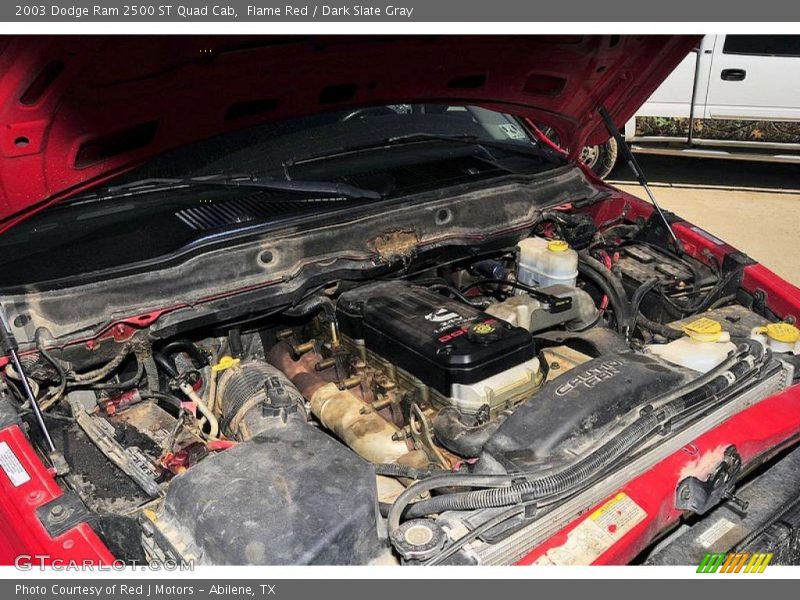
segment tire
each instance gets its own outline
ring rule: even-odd
[[[616,163],[618,155],[618,148],[616,140],[611,137],[605,144],[592,146],[586,146],[581,153],[580,158],[598,177],[602,179],[609,175],[613,169]]]

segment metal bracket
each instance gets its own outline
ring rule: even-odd
[[[741,458],[734,446],[729,446],[726,450],[722,460],[711,474],[704,481],[692,476],[685,478],[679,483],[676,493],[676,508],[692,512],[699,515],[704,514],[725,500],[731,500],[742,512],[747,510],[747,503],[734,495],[733,490],[741,470],[742,464]]]
[[[81,523],[89,521],[91,515],[79,497],[72,492],[67,492],[61,496],[37,508],[37,516],[51,538],[56,538]]]

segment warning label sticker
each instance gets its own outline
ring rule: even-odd
[[[710,549],[731,531],[737,527],[737,525],[724,517],[717,521],[697,538],[699,544],[706,549]]]
[[[625,492],[620,492],[588,516],[574,529],[568,534],[566,542],[562,545],[549,550],[535,561],[536,565],[589,565],[612,546],[646,517],[647,513],[631,498]]]
[[[30,476],[6,442],[0,442],[0,466],[15,488],[31,480]]]

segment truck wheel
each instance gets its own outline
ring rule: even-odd
[[[579,158],[599,177],[604,179],[612,170],[616,162],[618,154],[618,147],[615,139],[611,138],[605,144],[589,146],[584,147]]]

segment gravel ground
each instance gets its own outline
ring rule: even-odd
[[[699,159],[646,156],[639,155],[639,161],[650,182],[657,199],[662,206],[726,241],[796,285],[800,284],[800,166]],[[625,167],[618,166],[608,179],[614,185],[636,196],[645,197],[644,191],[631,178]]]

